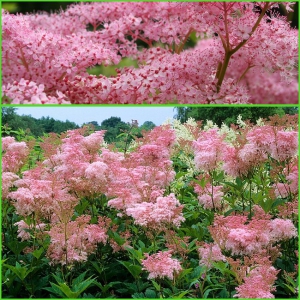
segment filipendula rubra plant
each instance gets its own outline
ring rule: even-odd
[[[40,146],[39,160],[33,168],[26,170],[26,159],[31,149],[23,142],[19,142],[11,137],[3,137],[3,157],[2,192],[4,212],[3,221],[3,252],[5,285],[5,295],[24,296],[13,293],[10,281],[19,286],[26,285],[30,295],[49,297],[45,290],[53,292],[54,283],[47,287],[48,280],[43,284],[44,295],[35,287],[29,274],[34,271],[34,276],[53,276],[61,288],[73,285],[71,278],[87,271],[94,285],[89,287],[90,293],[98,297],[116,296],[121,297],[173,297],[178,296],[226,298],[234,297],[247,298],[271,298],[275,295],[296,296],[297,276],[297,242],[298,202],[297,117],[288,116],[267,121],[260,120],[257,125],[239,121],[239,126],[218,128],[209,121],[203,128],[191,119],[185,125],[175,121],[170,124],[158,127],[126,146],[126,151],[104,143],[104,131],[91,132],[88,127],[70,131],[60,136],[46,136]],[[43,270],[38,269],[39,257],[43,258]],[[18,267],[27,270],[23,278],[18,271]],[[12,241],[19,238],[18,246]],[[17,272],[15,278],[11,272]]]
[[[298,51],[298,31],[290,27],[286,17],[280,16],[276,9],[281,5],[288,12],[292,11],[293,2],[243,2],[147,3],[85,3],[73,4],[65,11],[50,14],[42,13],[22,15],[12,15],[5,11],[2,12],[2,57],[3,103],[45,104],[50,103],[104,103],[108,104],[163,103],[298,103],[297,67]],[[112,77],[89,75],[87,69],[97,65],[117,65],[124,57],[136,60],[138,68],[128,67],[118,70],[117,76]],[[196,36],[198,42],[194,48],[184,48],[191,35]]]

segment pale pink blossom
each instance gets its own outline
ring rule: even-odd
[[[281,240],[287,240],[297,236],[298,235],[296,227],[294,225],[291,220],[287,219],[281,219],[277,218],[272,220],[271,220],[270,224],[271,230],[270,235],[274,241]]]
[[[10,188],[13,186],[15,181],[19,179],[19,177],[15,174],[11,172],[2,172],[2,197],[3,199],[7,198],[7,197],[9,193]]]
[[[106,233],[107,230],[103,226],[101,219],[98,220],[98,224],[89,224],[91,217],[92,216],[82,215],[77,217],[75,221],[70,221],[65,224],[61,223],[53,224],[48,234],[50,235],[51,242],[46,254],[51,260],[52,264],[70,265],[78,261],[87,261],[88,255],[94,252],[98,243],[106,243],[108,237]]]
[[[222,253],[220,247],[216,244],[211,243],[209,244],[206,243],[199,248],[198,247],[198,252],[200,257],[200,261],[199,264],[202,265],[206,266],[208,268],[212,268],[213,264],[213,262],[222,261],[226,262],[226,258]]]
[[[183,104],[256,103],[297,103],[298,97],[297,66],[298,40],[298,30],[291,28],[287,19],[272,13],[273,8],[278,7],[278,3],[264,3],[260,4],[272,15],[265,14],[258,23],[260,15],[255,11],[253,3],[246,5],[242,2],[225,3],[215,2],[198,2],[116,3],[95,2],[71,4],[66,10],[55,13],[23,14],[14,15],[2,10],[2,26],[3,102],[29,104],[33,103],[112,104],[148,104],[179,103]],[[117,65],[123,57],[135,58],[139,67],[127,67],[120,69],[115,77],[89,75],[87,70],[96,65]],[[217,84],[219,63],[224,62],[225,52],[230,50],[235,52],[230,58],[221,86]],[[193,31],[200,38],[199,46],[190,49],[184,49],[185,44]],[[140,52],[138,41],[143,41],[148,47]],[[292,3],[281,3],[290,12]]]
[[[223,197],[224,194],[222,190],[223,186],[213,186],[210,184],[206,184],[203,188],[199,185],[195,185],[194,189],[198,196],[199,203],[206,209],[220,209],[222,205],[222,201]]]
[[[25,142],[16,142],[14,137],[3,137],[2,140],[2,171],[5,172],[11,172],[15,173],[19,171],[19,170],[24,164],[29,153],[29,149]]]
[[[236,288],[237,294],[234,295],[234,297],[243,298],[275,298],[275,296],[271,293],[277,289],[274,286],[275,280],[277,279],[277,275],[279,271],[272,266],[268,265],[261,265],[253,267],[249,275],[244,278],[244,283]]]
[[[158,227],[164,224],[172,224],[178,227],[185,219],[182,214],[183,205],[180,205],[180,202],[176,199],[174,194],[171,193],[170,195],[163,197],[158,197],[155,203],[148,203],[146,202],[138,203],[126,209],[126,214],[133,217],[135,219],[135,223],[142,226],[153,227]]]
[[[172,256],[172,251],[159,251],[158,253],[151,255],[150,256],[147,252],[145,255],[145,259],[142,260],[143,270],[145,270],[150,273],[149,274],[148,279],[161,278],[168,277],[171,281],[174,277],[174,275],[179,273],[182,269],[180,263],[177,259],[173,259]]]
[[[36,232],[41,232],[46,226],[46,224],[44,223],[40,223],[34,226],[33,225],[29,225],[23,220],[20,221],[13,224],[18,226],[18,235],[17,235],[21,240],[22,241],[29,240],[35,234],[31,234],[29,231],[29,230],[33,230]]]
[[[222,159],[222,151],[226,146],[226,145],[219,133],[217,129],[213,128],[202,132],[197,140],[193,142],[193,146],[195,153],[195,165],[198,169],[202,170],[211,171],[216,168],[218,164]]]

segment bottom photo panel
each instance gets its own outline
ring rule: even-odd
[[[114,107],[57,107],[2,107],[2,298],[231,298],[298,298],[298,108],[289,106],[249,107],[152,106],[136,107],[118,105]]]

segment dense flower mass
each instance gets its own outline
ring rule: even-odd
[[[175,259],[172,259],[172,251],[166,251],[164,252],[160,251],[157,253],[152,255],[146,254],[148,253],[145,254],[146,258],[142,261],[143,269],[147,270],[149,273],[148,279],[159,278],[166,277],[172,280],[174,276],[174,274],[178,274],[182,269],[182,268],[179,261]]]
[[[109,3],[74,3],[64,11],[49,14],[45,13],[12,15],[5,11],[2,12],[2,27],[3,103],[39,104],[54,103],[91,104],[95,103],[118,104],[147,103],[153,104],[168,103],[226,103],[298,103],[297,63],[298,55],[298,31],[291,27],[286,17],[280,16],[277,11],[280,2],[262,2],[257,3],[241,2],[193,2],[179,3],[165,2],[151,3],[123,2]],[[116,66],[125,58],[133,59],[137,66],[117,69],[117,76],[91,75],[86,71],[95,66]],[[293,11],[293,4],[289,2],[281,2],[287,12]],[[193,40],[193,46],[186,47],[189,40]]]
[[[155,127],[130,143],[108,144],[104,142],[104,131],[91,132],[91,128],[86,126],[57,135],[52,134],[35,141],[24,142],[8,136],[2,138],[2,188],[3,228],[4,276],[11,278],[3,284],[6,295],[20,295],[9,284],[16,281],[21,285],[19,278],[34,273],[34,278],[48,276],[40,292],[36,287],[35,295],[46,296],[62,295],[52,286],[69,287],[95,282],[95,286],[90,289],[99,298],[105,298],[107,289],[119,298],[130,295],[136,297],[153,296],[176,297],[186,294],[192,298],[224,298],[273,298],[283,294],[293,298],[297,293],[298,206],[298,117],[286,115],[252,124],[239,118],[237,126],[219,128],[209,120],[204,127],[192,120],[180,125],[178,121]],[[73,279],[72,275],[77,272],[90,274],[88,279]],[[23,285],[34,284],[32,277],[23,278]],[[247,29],[240,27],[242,38],[248,34]],[[52,283],[50,272],[58,283]],[[93,280],[95,272],[102,275]],[[65,277],[64,281],[59,280],[61,275]],[[14,279],[11,272],[18,274]]]
[[[25,142],[16,142],[14,137],[4,137],[2,140],[2,170],[5,172],[14,172],[16,173],[22,166],[25,162],[26,157],[29,153],[29,149]]]

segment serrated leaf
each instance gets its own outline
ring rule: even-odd
[[[20,281],[24,281],[24,280],[28,275],[29,274],[35,269],[36,269],[35,267],[28,270],[26,267],[22,267],[18,262],[16,262],[16,266],[12,266],[7,264],[4,264],[2,265],[8,268],[14,273],[22,280]]]
[[[72,286],[74,291],[80,294],[90,286],[94,283],[95,279],[91,277],[88,278],[84,281],[80,283],[76,286]]]
[[[157,295],[155,291],[150,289],[146,289],[145,294],[146,298],[152,298],[150,299],[157,298]]]
[[[86,271],[82,273],[76,278],[72,281],[72,286],[76,286],[77,285],[81,282],[82,282],[87,272],[88,271]]]
[[[133,258],[135,258],[139,263],[143,257],[143,253],[142,253],[141,249],[136,250],[131,247],[125,246],[125,249],[132,254]]]
[[[134,293],[132,296],[132,298],[137,298],[138,299],[145,298],[144,294],[142,293]]]
[[[153,285],[157,291],[160,291],[161,289],[160,285],[153,280],[151,280],[151,281]]]
[[[80,293],[72,292],[71,290],[66,283],[59,283],[59,285],[53,283],[54,287],[55,286],[62,291],[65,295],[66,296],[70,299],[71,298],[77,298],[79,294]]]
[[[66,296],[64,294],[54,283],[50,282],[51,287],[42,288],[44,289],[42,290],[46,290],[59,296],[63,298]],[[51,298],[53,298],[52,296]]]

